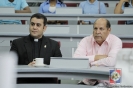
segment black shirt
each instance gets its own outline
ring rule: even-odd
[[[40,52],[42,41],[42,40],[44,36],[41,36],[43,37],[37,40],[39,41],[35,43],[38,43],[38,51],[36,51],[35,48],[35,46],[36,48],[34,39],[30,34],[30,39],[32,43],[32,57],[33,59],[38,58],[40,58]],[[38,56],[35,56],[35,52],[36,54],[38,52]]]

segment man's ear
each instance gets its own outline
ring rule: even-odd
[[[43,28],[44,32],[46,31],[47,27],[48,26],[44,26]]]
[[[108,28],[108,31],[111,32],[111,28]]]

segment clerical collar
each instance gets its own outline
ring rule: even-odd
[[[30,40],[33,41],[34,41],[34,39],[30,34],[29,37],[30,35]],[[38,41],[42,41],[43,37],[44,37],[43,35],[42,38],[38,39]]]

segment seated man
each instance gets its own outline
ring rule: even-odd
[[[122,42],[119,38],[112,34],[110,34],[111,29],[111,25],[109,21],[108,20],[103,18],[101,18],[97,19],[94,23],[93,28],[93,35],[88,36],[82,39],[79,44],[77,49],[74,54],[74,57],[78,57],[87,58],[89,59],[89,64],[92,66],[115,66],[116,60],[116,56],[119,50],[122,49]],[[80,84],[95,85],[99,84],[100,81],[99,81],[95,79],[89,79],[91,80],[86,79],[81,82],[80,83]]]
[[[43,14],[37,13],[38,14],[33,14],[30,19],[30,23],[29,28],[30,34],[27,36],[17,39],[15,39],[12,43],[12,45],[10,51],[13,51],[17,53],[18,57],[18,65],[33,65],[34,63],[33,59],[38,58],[44,58],[44,64],[45,64],[49,65],[50,63],[50,57],[62,57],[62,56],[58,42],[55,41],[44,36],[43,33],[44,31],[45,33],[45,31],[47,27],[46,28],[47,19]],[[53,83],[54,82],[50,80],[50,82],[47,78],[47,80],[44,79],[40,80],[41,78],[37,80],[36,78],[35,80],[33,79],[29,80],[25,79],[22,80],[26,80],[21,82],[27,82],[25,83],[29,82],[33,83],[36,82],[40,83],[47,82]],[[36,47],[36,40],[38,40],[37,45]],[[36,49],[37,48],[39,49]]]
[[[27,0],[0,0],[0,7],[14,7],[15,9],[15,13],[31,13],[31,11],[26,1]],[[19,20],[0,20],[0,24],[21,24],[21,21]]]

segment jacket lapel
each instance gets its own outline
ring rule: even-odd
[[[28,61],[30,62],[33,61],[32,54],[32,43],[29,36],[28,36],[23,40],[25,41],[25,45],[28,57]]]
[[[40,51],[40,57],[43,58],[44,58],[46,53],[47,47],[48,46],[47,43],[48,42],[46,38],[43,36],[43,38]]]

